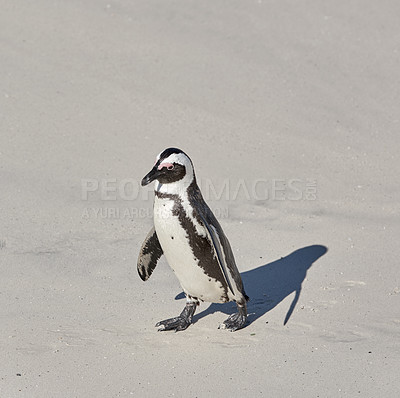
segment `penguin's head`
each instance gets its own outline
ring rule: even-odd
[[[193,165],[190,159],[182,150],[175,148],[167,148],[157,156],[156,161],[152,169],[142,180],[141,185],[143,186],[147,185],[156,179],[161,184],[172,184],[176,183],[185,185],[186,186],[192,182],[194,178],[194,172]]]

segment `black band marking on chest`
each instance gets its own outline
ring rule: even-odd
[[[194,224],[187,215],[185,210],[183,207],[181,198],[175,194],[168,194],[156,192],[157,197],[161,199],[171,199],[174,203],[172,211],[173,216],[177,216],[182,227],[186,231],[186,235],[195,258],[199,260],[198,266],[199,265],[207,276],[216,280],[222,284],[224,292],[221,298],[221,301],[229,301],[227,294],[228,288],[211,244],[207,238],[199,235]],[[194,216],[198,221],[198,217]]]

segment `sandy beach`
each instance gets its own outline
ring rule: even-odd
[[[49,0],[21,1],[0,0],[0,90],[0,184],[0,303],[1,339],[0,394],[1,398],[128,397],[398,397],[400,389],[400,282],[398,241],[400,234],[399,182],[400,114],[400,3],[396,1],[292,1],[238,0],[208,1]],[[190,327],[182,333],[158,332],[154,323],[179,314],[185,303],[179,283],[163,257],[147,283],[138,278],[136,263],[139,249],[152,224],[153,186],[140,187],[140,181],[153,165],[156,155],[169,146],[183,149],[192,159],[204,196],[229,237],[249,299],[248,327],[233,333],[217,328],[235,309],[235,304],[201,304]]]

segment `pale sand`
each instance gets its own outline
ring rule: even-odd
[[[400,318],[399,243],[400,53],[399,1],[172,1],[36,1],[0,1],[1,92],[0,97],[1,129],[0,297],[1,335],[0,397],[115,397],[142,396],[397,397],[399,390]],[[123,193],[116,193],[116,200],[106,200],[100,189],[82,200],[82,179],[113,180],[124,186],[124,179],[140,180],[150,169],[157,153],[169,146],[179,146],[191,156],[199,179],[221,191],[228,181],[230,191],[219,200],[210,192],[209,201],[230,239],[249,295],[250,325],[234,334],[217,328],[235,306],[202,304],[191,328],[181,333],[156,333],[155,322],[180,313],[185,301],[173,299],[182,290],[164,258],[147,284],[140,280],[135,269],[138,250],[151,225],[152,187],[141,191],[136,200],[124,200]],[[267,199],[251,189],[258,180],[287,184],[298,178],[299,194],[288,187]],[[312,181],[316,181],[316,199],[305,195]],[[296,291],[301,288],[300,295],[285,326]],[[94,215],[99,209],[109,209],[104,218]],[[140,213],[123,216],[127,208]],[[122,212],[113,218],[112,209]]]

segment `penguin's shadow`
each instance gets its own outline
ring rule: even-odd
[[[313,264],[317,260],[327,252],[327,247],[320,245],[312,245],[296,250],[287,256],[275,261],[245,272],[241,274],[246,293],[250,298],[248,305],[248,320],[250,324],[274,308],[289,295],[295,292],[293,300],[283,322],[285,324],[288,322],[296,306],[300,296],[302,288],[302,284],[306,276],[308,270]],[[228,314],[236,313],[236,306],[231,303],[221,304],[213,303],[206,309],[193,317],[193,323],[210,314],[217,312],[222,312]],[[183,293],[179,293],[174,299],[180,299],[185,297]]]

